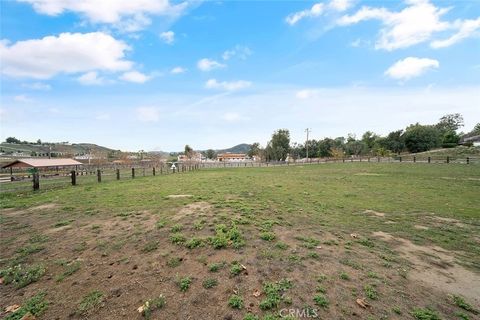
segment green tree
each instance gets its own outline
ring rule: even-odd
[[[10,137],[6,138],[5,142],[8,143],[20,144],[21,142],[20,140],[14,137]]]
[[[325,139],[318,141],[318,155],[321,157],[331,157],[332,155],[332,149],[335,145],[335,141],[334,140],[329,138],[325,138]]]
[[[267,155],[267,159],[269,160],[284,161],[286,158],[290,150],[290,135],[288,129],[279,129],[272,134],[272,137],[266,148]]]
[[[187,144],[184,149],[184,153],[187,158],[191,159],[193,155],[193,149]]]
[[[379,136],[374,133],[370,131],[366,131],[362,136],[362,140],[361,140],[366,146],[368,150],[369,151],[373,149],[374,147],[375,142],[378,138]]]
[[[355,135],[351,134],[349,134],[345,145],[346,153],[349,155],[353,155],[357,156],[365,153],[369,150],[367,146],[364,142],[360,140],[356,140]]]
[[[426,125],[420,125],[418,122],[417,124],[408,126],[403,136],[407,150],[412,153],[428,151],[433,148],[440,146],[441,142],[441,133],[436,126]]]
[[[261,151],[260,143],[256,142],[252,144],[249,151],[248,150],[247,155],[251,158],[255,156],[259,156]]]
[[[205,154],[206,158],[209,159],[215,159],[216,157],[216,152],[212,149],[208,149]]]
[[[405,142],[403,134],[403,130],[398,130],[389,133],[386,138],[385,138],[383,147],[397,154],[401,153],[405,148]]]
[[[462,115],[458,113],[454,113],[456,114],[448,114],[440,118],[439,122],[435,126],[444,133],[450,131],[456,131],[460,128],[464,126],[464,120]]]
[[[451,148],[457,146],[460,140],[460,136],[454,131],[450,130],[451,131],[447,131],[443,136],[442,147],[447,148]]]

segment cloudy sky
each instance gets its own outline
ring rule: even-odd
[[[463,113],[467,132],[480,120],[480,1],[418,0],[390,1],[345,0],[303,1],[260,1],[76,0],[2,0],[0,50],[1,65],[0,138],[12,136],[27,140],[90,142],[124,150],[181,150],[186,143],[197,149],[229,147],[239,143],[259,141],[264,144],[275,129],[288,128],[294,141],[303,142],[306,128],[311,128],[313,138],[345,136],[349,133],[360,135],[368,129],[382,135],[415,122],[434,123],[445,113]]]

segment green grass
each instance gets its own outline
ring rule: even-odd
[[[218,285],[218,280],[213,278],[208,278],[204,280],[202,284],[204,288],[208,289],[211,288],[212,288]]]
[[[70,276],[72,275],[80,269],[81,265],[80,261],[75,261],[68,264],[66,264],[64,272],[59,275],[56,277],[56,281],[60,282],[64,280],[65,278]]]
[[[313,299],[316,305],[325,309],[328,308],[329,304],[329,300],[327,299],[325,295],[321,294],[316,294]]]
[[[237,309],[242,309],[244,305],[244,302],[242,298],[238,295],[232,295],[229,299],[228,301],[228,305],[232,308]]]
[[[29,265],[24,265],[20,264],[6,269],[0,270],[0,275],[3,279],[4,284],[12,284],[18,288],[22,288],[32,283],[37,281],[44,275],[45,271],[45,267],[41,264]]]
[[[45,300],[46,292],[42,291],[29,299],[23,303],[21,307],[16,311],[7,315],[3,320],[18,320],[22,319],[25,315],[29,313],[36,317],[38,317],[42,315],[48,307],[48,301]]]
[[[92,259],[101,259],[103,264],[127,259],[126,264],[139,265],[139,270],[125,273],[126,281],[151,281],[140,277],[148,270],[158,270],[158,277],[171,277],[172,271],[193,275],[188,268],[197,267],[199,272],[193,276],[203,282],[191,287],[204,292],[203,281],[212,275],[223,285],[241,289],[247,305],[253,302],[262,308],[260,319],[292,301],[292,306],[311,303],[314,295],[328,296],[331,308],[321,311],[327,314],[337,310],[340,290],[328,289],[340,286],[350,299],[355,285],[357,295],[368,298],[372,306],[372,317],[380,319],[380,304],[389,308],[382,311],[394,316],[393,305],[403,312],[403,317],[430,318],[427,309],[413,310],[406,300],[393,294],[405,292],[410,279],[407,275],[412,269],[405,257],[399,254],[394,241],[387,242],[372,235],[372,231],[381,231],[421,246],[438,246],[449,251],[463,267],[480,273],[480,249],[478,245],[480,196],[480,165],[471,165],[346,163],[338,164],[204,170],[183,174],[113,181],[31,192],[0,193],[0,207],[15,210],[28,210],[31,221],[25,215],[1,214],[0,221],[2,232],[0,268],[2,272],[21,263],[22,269],[44,263],[53,279],[84,274]],[[12,279],[16,277],[19,283],[38,282],[26,290],[52,286],[52,280],[33,269],[28,272],[9,272]],[[476,316],[468,309],[473,300],[468,297],[454,298],[437,312],[439,317],[448,318],[445,310],[463,312],[472,318]],[[289,290],[276,282],[282,278],[298,279],[299,272],[304,278],[288,299]],[[182,215],[186,205],[203,203],[209,206],[186,217]],[[261,289],[259,285],[251,287],[251,281],[264,282],[263,294],[255,301],[250,292]],[[432,305],[419,297],[420,288],[411,292],[420,307]],[[57,266],[46,260],[49,256],[68,259],[63,266]],[[78,258],[82,263],[81,273],[67,262]],[[34,206],[54,203],[54,208],[35,211]],[[243,275],[240,264],[229,264],[236,259],[248,266]],[[67,248],[69,255],[58,254],[55,249],[61,246]],[[365,214],[366,209],[381,212],[384,216]],[[191,194],[189,198],[172,198],[168,195]],[[342,282],[342,269],[352,280]],[[459,223],[440,221],[436,218],[456,219]],[[321,272],[321,283],[315,292],[316,280]],[[92,274],[91,281],[107,281]],[[176,298],[184,295],[177,289],[172,295]],[[74,231],[77,227],[84,232],[78,237]],[[70,304],[70,310],[75,308],[77,296]],[[308,283],[314,283],[309,289],[299,288]],[[180,265],[174,256],[185,257]],[[67,283],[53,284],[61,290]],[[227,308],[228,294],[224,299],[223,307]],[[68,233],[68,244],[62,237]],[[71,295],[65,295],[65,300],[72,299]],[[108,308],[100,309],[103,316]],[[416,225],[428,227],[419,229]]]
[[[431,309],[425,308],[417,308],[412,311],[412,315],[415,319],[420,320],[441,320],[441,319],[437,312]]]
[[[100,308],[104,300],[104,293],[100,291],[96,290],[93,290],[83,297],[79,304],[78,305],[77,309],[77,313],[81,315],[88,315],[93,313],[99,308]]]
[[[260,309],[264,310],[268,310],[276,308],[280,305],[281,302],[285,301],[285,297],[284,293],[293,286],[289,280],[283,279],[277,282],[268,282],[264,283],[263,287],[263,291],[265,295],[265,299],[261,301],[259,305]]]

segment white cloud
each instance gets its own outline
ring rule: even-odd
[[[228,82],[227,81],[219,82],[215,79],[210,79],[206,82],[205,87],[208,89],[219,89],[229,91],[233,91],[243,89],[250,87],[252,83],[248,81],[241,80]]]
[[[206,58],[202,59],[197,62],[197,67],[202,71],[209,71],[215,69],[223,68],[227,66],[226,65],[218,62],[217,61]]]
[[[81,84],[86,85],[101,85],[105,83],[105,79],[101,77],[99,77],[97,72],[93,71],[90,71],[77,78],[77,79]]]
[[[350,8],[353,4],[354,0],[331,0],[329,6],[332,9],[341,12],[345,11]]]
[[[458,20],[453,24],[458,28],[458,32],[454,34],[450,37],[446,39],[442,40],[437,40],[432,42],[431,45],[434,48],[441,48],[448,47],[454,44],[459,42],[464,39],[474,36],[478,36],[480,34],[479,29],[480,31],[480,17],[475,20]]]
[[[325,9],[325,5],[322,3],[316,3],[309,9],[304,10],[293,13],[289,15],[285,18],[285,21],[290,25],[294,25],[298,22],[304,18],[309,17],[315,17],[319,16],[323,13]]]
[[[175,33],[172,31],[165,31],[167,32],[163,32],[160,34],[160,38],[167,44],[173,44],[173,43],[175,39]]]
[[[29,103],[34,101],[25,95],[17,95],[15,96],[14,97],[14,101],[22,103]]]
[[[180,3],[173,5],[167,0],[137,0],[133,1],[111,0],[17,0],[17,1],[31,4],[36,12],[52,16],[57,16],[65,12],[73,12],[79,14],[87,20],[93,23],[100,23],[111,24],[120,29],[128,32],[132,32],[140,30],[148,26],[151,22],[148,15],[161,15],[171,17],[178,17],[188,6],[187,2]]]
[[[304,89],[296,92],[296,97],[299,99],[309,99],[318,95],[318,90],[312,89]]]
[[[28,83],[22,84],[22,87],[34,90],[40,90],[47,91],[51,89],[51,86],[48,84],[40,82],[35,82],[33,83]]]
[[[172,74],[179,74],[187,72],[187,69],[179,66],[172,68],[170,72]]]
[[[224,114],[223,114],[221,118],[226,121],[229,122],[235,122],[243,120],[245,120],[249,119],[243,116],[238,113],[234,112],[228,112]]]
[[[117,40],[104,32],[83,33],[63,33],[58,36],[49,36],[39,39],[19,41],[11,45],[4,42],[0,42],[1,73],[15,77],[26,77],[40,79],[48,79],[60,73],[74,73],[87,72],[96,70],[123,71],[131,68],[132,62],[125,59],[125,51],[130,49],[123,41]]]
[[[429,70],[439,68],[439,63],[437,60],[425,58],[409,57],[398,61],[388,69],[385,73],[388,76],[394,79],[403,80],[408,80],[412,78],[417,77],[423,74]]]
[[[146,122],[157,122],[160,118],[160,111],[155,107],[140,107],[135,110],[136,112],[136,116],[139,121]]]
[[[153,77],[149,76],[137,71],[130,71],[125,73],[120,76],[120,79],[125,81],[137,83],[144,83],[151,79]]]
[[[309,18],[316,17],[320,16],[329,11],[338,12],[342,12],[350,8],[353,4],[353,0],[331,0],[330,2],[326,3],[321,2],[314,4],[311,8],[296,12],[289,15],[284,19],[288,24],[293,26],[301,20],[305,18]]]
[[[247,59],[252,53],[251,49],[245,46],[237,45],[235,47],[229,50],[227,50],[222,54],[222,58],[225,60],[229,60],[231,58],[235,56],[243,60]]]
[[[399,12],[393,12],[383,8],[373,8],[365,6],[352,15],[346,15],[338,20],[338,24],[343,26],[355,24],[362,21],[375,19],[382,21],[383,27],[380,31],[379,36],[375,45],[376,49],[384,49],[389,51],[397,49],[404,48],[430,40],[434,33],[447,30],[450,26],[449,22],[441,21],[441,17],[450,9],[446,8],[437,8],[428,0],[405,0],[408,6]]]

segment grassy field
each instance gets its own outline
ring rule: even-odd
[[[267,168],[212,169],[173,175],[142,178],[45,191],[1,194],[0,293],[1,307],[19,305],[18,311],[0,314],[8,319],[19,319],[29,311],[39,319],[243,319],[250,320],[318,318],[323,319],[479,319],[480,298],[480,166],[452,165],[346,163]]]

